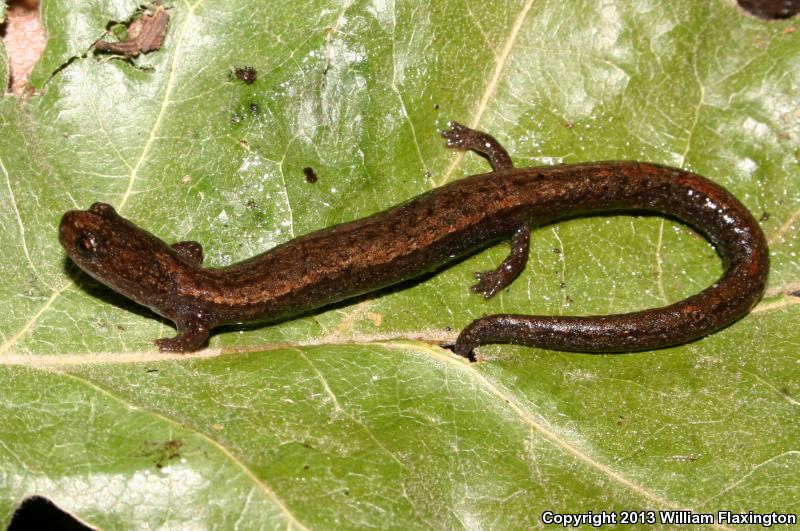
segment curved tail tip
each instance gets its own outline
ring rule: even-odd
[[[477,345],[470,344],[465,341],[461,341],[461,337],[458,338],[455,344],[442,344],[441,346],[455,353],[457,356],[465,358],[471,362],[476,362],[477,360],[474,354],[474,349]]]

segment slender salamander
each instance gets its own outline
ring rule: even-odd
[[[222,324],[277,321],[428,273],[504,238],[511,237],[511,253],[496,270],[478,273],[472,290],[489,298],[509,284],[522,271],[528,256],[530,227],[588,213],[643,210],[676,217],[696,229],[714,244],[724,264],[724,274],[715,284],[686,299],[663,307],[623,314],[578,317],[495,314],[475,320],[459,334],[454,351],[470,358],[475,347],[489,343],[515,343],[558,350],[607,353],[655,349],[694,340],[730,324],[746,314],[763,295],[769,267],[767,242],[757,222],[744,206],[725,189],[703,177],[684,170],[642,162],[601,162],[515,169],[507,152],[493,137],[453,122],[443,134],[449,147],[476,151],[488,159],[494,171],[447,184],[385,211],[298,237],[250,259],[222,268],[202,268],[203,249],[199,242],[187,241],[169,245],[120,216],[109,204],[95,203],[86,211],[67,211],[60,223],[60,241],[75,264],[100,282],[176,323],[178,336],[154,341],[162,351],[188,352],[206,344],[211,329]]]

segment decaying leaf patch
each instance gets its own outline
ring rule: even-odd
[[[134,57],[142,53],[147,53],[159,49],[163,44],[169,19],[169,16],[162,4],[158,4],[152,13],[143,13],[129,25],[127,39],[119,42],[110,42],[100,39],[93,44],[96,50],[122,54],[129,58]]]
[[[180,451],[184,443],[180,440],[176,439],[172,439],[165,441],[146,441],[142,444],[144,449],[141,455],[155,458],[154,465],[159,469],[165,467],[169,461],[179,458],[181,455]]]

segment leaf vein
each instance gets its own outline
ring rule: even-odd
[[[497,58],[494,69],[491,76],[468,127],[476,128],[487,109],[489,100],[495,95],[499,84],[501,75],[504,69],[525,21],[528,13],[533,4],[533,0],[527,0],[517,17],[514,23],[504,46]],[[454,170],[460,163],[464,156],[464,152],[459,152],[445,171],[440,181],[436,186],[441,186],[449,180]]]
[[[258,477],[240,460],[224,446],[207,434],[175,419],[150,409],[144,409],[117,395],[105,388],[83,377],[65,371],[56,371],[60,374],[90,388],[103,395],[127,407],[134,407],[168,424],[193,433],[198,437],[217,449],[224,456],[245,474],[258,488],[262,490],[269,500],[274,503],[290,525],[300,529],[307,530],[308,528],[300,522],[271,488]]]
[[[1,157],[0,160],[0,168],[5,176],[7,187],[9,192],[11,205],[20,231],[20,238],[25,256],[30,268],[38,281],[52,291],[55,289],[44,280],[33,263],[29,251],[26,236],[25,226],[21,217],[14,192],[10,180],[9,174]]]
[[[159,129],[165,113],[171,102],[170,98],[173,90],[176,74],[176,70],[182,51],[182,45],[186,31],[195,9],[204,0],[200,0],[194,4],[185,3],[189,9],[181,27],[180,32],[175,44],[175,51],[170,58],[171,62],[167,76],[167,84],[164,93],[164,97],[157,116],[151,129],[150,134],[135,165],[128,175],[128,186],[118,206],[118,210],[122,210],[133,191],[134,184],[138,177],[139,171],[142,165],[147,158],[151,147],[157,136],[156,133]]]
[[[514,412],[518,417],[555,446],[560,448],[588,466],[594,469],[604,476],[660,506],[678,509],[679,505],[658,495],[613,469],[609,466],[597,460],[561,437],[555,431],[539,422],[520,402],[514,395],[499,387],[492,381],[473,367],[471,363],[463,359],[457,359],[453,356],[444,354],[433,348],[424,348],[415,346],[415,348],[449,364],[458,366],[463,370],[471,375],[484,390],[498,399]]]

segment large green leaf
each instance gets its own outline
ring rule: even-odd
[[[246,527],[528,527],[540,525],[542,511],[670,509],[800,512],[799,396],[800,291],[800,97],[800,35],[790,22],[770,23],[750,18],[728,1],[618,2],[569,1],[305,2],[201,1],[168,3],[171,19],[163,49],[129,61],[86,53],[111,21],[130,21],[140,2],[46,2],[41,9],[50,41],[31,81],[40,91],[29,99],[0,99],[0,244],[3,248],[0,296],[8,308],[0,325],[0,526],[26,495],[41,494],[95,526]],[[489,302],[468,293],[472,272],[498,264],[508,249],[502,244],[425,280],[274,326],[216,334],[205,351],[183,356],[159,354],[150,341],[172,333],[171,327],[71,269],[55,235],[62,212],[103,200],[164,239],[203,241],[209,266],[228,264],[315,229],[376,212],[446,182],[488,169],[477,156],[445,151],[437,132],[452,118],[496,134],[520,166],[604,159],[640,159],[686,167],[724,184],[763,220],[774,263],[767,295],[749,316],[721,332],[682,347],[621,356],[594,356],[506,346],[483,347],[481,363],[469,364],[436,345],[482,314],[509,311],[543,314],[605,314],[659,306],[699,291],[722,270],[711,245],[683,226],[659,217],[614,216],[578,219],[536,230],[527,270],[511,287]],[[234,66],[255,66],[259,79],[249,86],[230,75]],[[320,175],[316,185],[303,180],[305,165]]]

